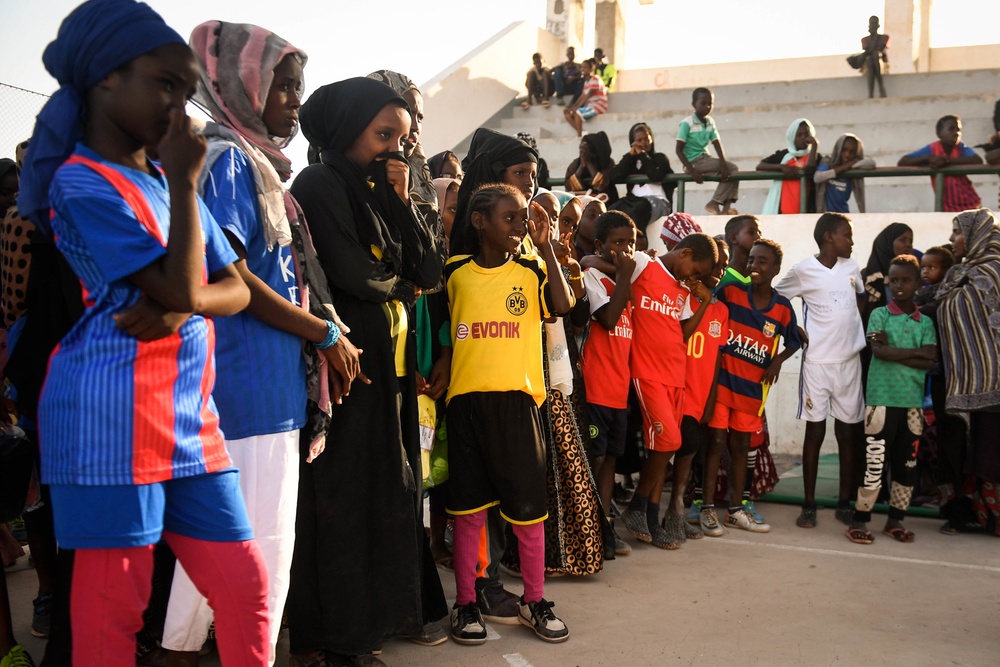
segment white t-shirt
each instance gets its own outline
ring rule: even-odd
[[[853,259],[839,258],[833,268],[826,268],[814,255],[796,263],[775,287],[778,292],[790,300],[801,296],[803,303],[803,325],[809,340],[803,359],[811,363],[841,363],[852,360],[865,346],[864,332],[861,318],[857,305],[856,295],[866,292],[857,262]]]

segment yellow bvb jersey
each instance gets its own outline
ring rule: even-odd
[[[500,267],[486,268],[479,266],[471,255],[459,255],[450,259],[445,268],[450,311],[453,358],[447,400],[457,395],[474,392],[523,391],[533,397],[539,407],[545,399],[541,328],[543,319],[550,317],[553,309],[547,288],[547,276],[544,263],[535,253],[512,258]]]

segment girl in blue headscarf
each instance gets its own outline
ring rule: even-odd
[[[237,257],[196,191],[196,179],[205,156],[205,141],[194,134],[184,108],[198,81],[198,64],[184,40],[146,5],[129,0],[91,0],[76,8],[62,23],[57,37],[46,49],[42,60],[61,85],[39,116],[26,158],[19,209],[55,236],[56,245],[83,286],[86,310],[52,354],[37,413],[43,481],[50,485],[56,536],[61,548],[76,549],[71,597],[74,665],[122,665],[135,663],[136,637],[150,595],[154,545],[164,538],[216,613],[220,656],[226,665],[267,665],[267,574],[239,492],[238,473],[225,449],[211,392],[214,382],[214,317],[230,316],[247,306],[250,295],[234,266]],[[156,145],[161,165],[150,162],[146,150]]]
[[[800,212],[801,181],[800,177],[804,171],[809,174],[810,179],[820,157],[818,153],[818,143],[815,137],[815,129],[808,119],[798,118],[792,122],[786,131],[787,148],[779,150],[764,159],[757,165],[756,170],[782,172],[786,180],[773,180],[762,214],[794,214]],[[815,212],[815,207],[812,202],[812,191],[810,187],[810,199],[806,212]]]

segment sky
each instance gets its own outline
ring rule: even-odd
[[[546,0],[278,0],[147,0],[181,35],[188,35],[197,24],[212,19],[263,25],[308,53],[310,59],[305,71],[306,93],[323,84],[385,68],[405,73],[419,84],[427,81],[514,21],[527,21],[543,26]],[[626,52],[615,65],[630,69],[850,53],[860,50],[859,39],[866,33],[868,16],[883,14],[883,0],[838,0],[834,3],[809,0],[703,0],[693,4],[677,0],[656,0],[650,5],[640,5],[638,0],[625,0]],[[0,60],[0,83],[48,94],[57,86],[41,65],[42,50],[55,37],[61,20],[80,0],[0,0],[0,40],[6,56]],[[1000,20],[1000,3],[996,0],[937,0],[932,7],[932,47],[996,42]],[[677,7],[684,7],[684,19],[694,21],[694,27],[683,25],[676,15]],[[0,122],[9,114],[4,97],[0,97]],[[525,70],[530,65],[529,54],[510,54],[525,61]],[[28,130],[14,129],[14,135],[30,132],[30,121]]]

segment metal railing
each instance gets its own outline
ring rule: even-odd
[[[949,166],[938,170],[925,167],[887,167],[868,170],[852,170],[841,173],[839,178],[867,178],[904,177],[948,176],[984,174],[1000,174],[1000,166],[986,165]],[[671,173],[661,181],[678,183],[674,198],[674,211],[684,212],[685,208],[685,183],[694,182],[694,177],[684,173]],[[791,180],[781,172],[731,172],[728,179],[738,181],[777,180]],[[807,213],[808,191],[808,184],[813,178],[800,169],[800,213]],[[943,211],[944,178],[936,178],[935,183],[935,212]],[[644,176],[633,176],[626,179],[623,183],[634,184],[642,184],[651,182]],[[701,177],[706,182],[718,182],[723,179],[717,174],[706,174]],[[566,179],[550,178],[550,185],[563,185]]]

